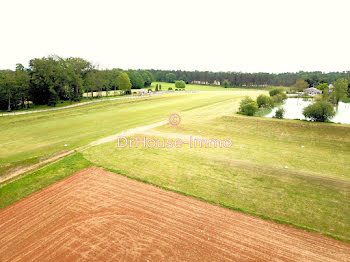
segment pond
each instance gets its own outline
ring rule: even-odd
[[[302,113],[303,109],[307,106],[311,104],[313,101],[313,99],[295,98],[287,98],[282,106],[283,107],[285,111],[284,118],[289,119],[297,119],[304,120],[306,119]],[[336,113],[336,115],[331,119],[329,120],[332,122],[346,124],[350,124],[350,103],[347,103],[339,102],[338,108],[335,107]],[[276,108],[273,108],[271,113],[267,114],[266,117],[273,117],[278,107],[274,107]]]

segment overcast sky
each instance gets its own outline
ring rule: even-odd
[[[350,0],[226,0],[199,1],[193,0],[142,0],[138,1],[72,0],[1,0],[1,10],[0,69],[14,69],[16,62],[28,66],[29,59],[54,54],[64,57],[77,56],[99,64],[101,68],[114,68],[133,69],[140,68],[224,71],[263,72],[327,71],[350,71]]]

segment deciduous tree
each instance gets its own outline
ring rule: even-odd
[[[348,87],[348,80],[344,79],[338,79],[338,80],[334,82],[334,86],[332,95],[336,104],[338,104],[340,100],[344,98],[346,95]]]
[[[119,89],[124,91],[126,93],[131,91],[131,85],[132,87],[128,74],[124,73],[126,72],[121,72],[118,77],[117,80],[118,85]]]

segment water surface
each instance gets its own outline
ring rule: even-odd
[[[307,120],[302,113],[303,109],[307,106],[313,103],[313,99],[295,98],[288,98],[281,107],[283,107],[285,111],[284,118],[289,119],[294,119]],[[346,124],[350,124],[350,103],[347,103],[339,102],[338,107],[334,107],[336,111],[336,115],[331,119],[329,120],[332,122]],[[273,117],[278,107],[274,107],[276,108],[273,108],[271,113],[267,114],[266,117]]]

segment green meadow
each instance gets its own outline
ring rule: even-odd
[[[233,142],[231,148],[190,148],[187,144],[180,148],[117,148],[116,142],[107,143],[92,147],[58,161],[0,188],[0,197],[6,200],[1,208],[87,166],[97,165],[129,177],[222,206],[320,233],[350,242],[350,126],[325,123],[314,123],[303,121],[248,117],[236,114],[241,99],[247,95],[255,98],[265,90],[231,89],[227,93],[223,87],[211,86],[208,91],[194,94],[175,94],[131,100],[109,101],[59,111],[1,118],[0,143],[0,163],[3,169],[23,163],[67,149],[77,149],[92,141],[129,129],[167,119],[172,112],[181,115],[181,122],[179,126],[165,125],[137,135],[155,139],[178,138],[185,140],[192,136],[208,139],[229,139]],[[192,90],[196,90],[196,85],[190,85]],[[203,91],[206,86],[201,86],[199,90]]]
[[[204,107],[213,104],[234,101],[238,102],[246,93],[241,91],[238,91],[229,95],[224,95],[215,92],[199,94],[173,94],[144,98],[109,101],[85,105],[79,107],[55,111],[13,116],[0,117],[0,172],[13,166],[17,166],[28,161],[30,163],[38,161],[39,157],[46,157],[51,154],[59,152],[63,150],[70,150],[87,144],[92,141],[132,128],[153,123],[167,119],[171,113],[189,110],[195,107]],[[251,91],[252,96],[256,96],[263,91]]]

